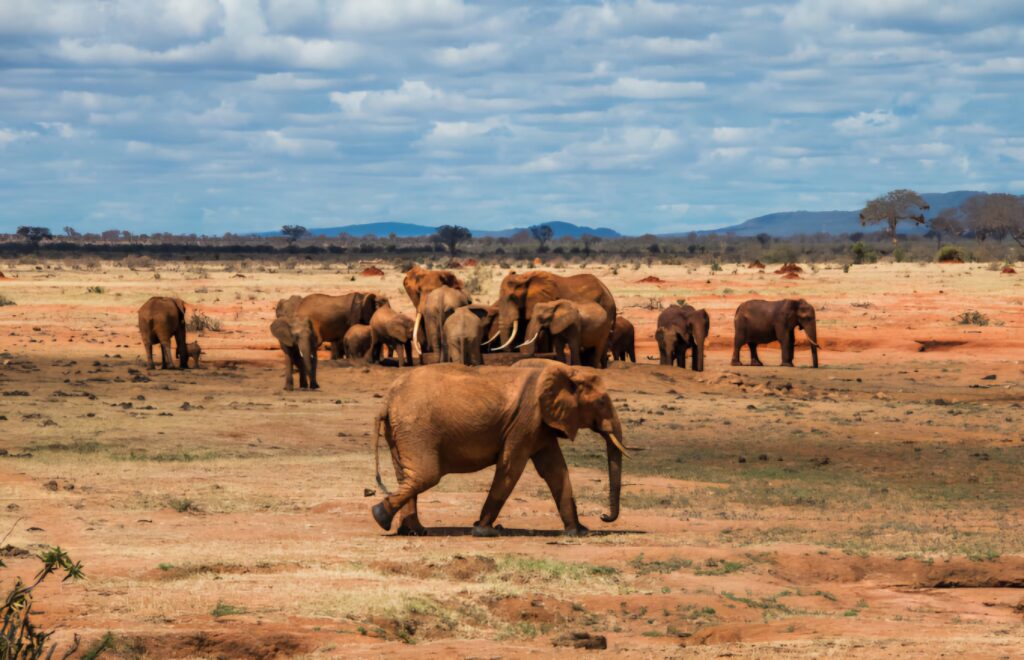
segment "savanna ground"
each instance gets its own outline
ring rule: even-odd
[[[74,269],[71,263],[42,261],[39,265],[4,264],[0,294],[18,304],[0,308],[0,534],[6,533],[1,584],[35,572],[39,562],[21,554],[58,544],[84,564],[87,580],[46,585],[37,598],[37,616],[64,645],[78,632],[84,648],[124,657],[429,656],[511,657],[580,651],[553,643],[574,631],[606,636],[609,651],[639,657],[693,655],[1016,656],[1024,633],[1024,409],[1024,284],[983,265],[882,264],[808,269],[797,281],[732,265],[713,273],[707,266],[589,267],[613,289],[623,313],[637,325],[639,364],[615,363],[604,373],[635,451],[624,467],[623,515],[611,525],[597,519],[607,506],[603,443],[587,431],[565,448],[588,539],[561,538],[559,519],[542,480],[528,471],[498,519],[512,535],[487,541],[467,535],[486,494],[490,473],[449,477],[419,500],[423,521],[436,535],[407,539],[382,532],[373,522],[371,420],[397,369],[321,360],[321,392],[283,393],[281,355],[267,330],[277,298],[297,293],[376,289],[408,312],[399,271],[387,264],[384,278],[358,276],[365,264],[229,270],[217,263]],[[810,369],[806,345],[797,345],[797,369],[730,367],[732,310],[745,299],[803,296],[818,306],[822,369]],[[135,311],[150,294],[176,294],[224,326],[198,335],[208,358],[200,371],[145,370]],[[703,374],[657,366],[652,338],[658,303],[683,299],[712,313],[712,337]],[[483,287],[479,300],[491,302],[504,271],[486,266],[472,273]],[[989,325],[960,325],[953,317],[971,309],[986,315]],[[961,341],[961,345],[920,353],[914,340]],[[766,348],[763,362],[777,365],[778,348]]]

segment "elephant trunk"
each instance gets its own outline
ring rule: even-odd
[[[695,344],[693,359],[693,370],[700,372],[704,370],[704,360],[706,340],[706,335],[701,327],[694,335],[693,340]]]
[[[804,326],[804,331],[809,340],[812,357],[812,366],[817,369],[819,365],[818,358],[818,350],[819,346],[817,341],[816,324],[813,322]]]
[[[413,349],[417,354],[421,354],[422,352],[419,345],[418,338],[418,330],[423,315],[419,312],[417,312],[414,322],[413,326],[413,330],[412,343]]]
[[[606,442],[608,466],[609,488],[609,514],[602,514],[601,519],[605,522],[613,522],[618,518],[620,511],[621,475],[623,453],[621,449],[621,426],[616,418],[614,425],[614,430],[612,434],[603,433]]]
[[[495,352],[504,350],[506,348],[513,342],[516,336],[518,331],[519,323],[518,319],[513,321],[511,330],[506,341],[501,345],[492,350],[496,351]]]

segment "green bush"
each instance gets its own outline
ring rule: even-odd
[[[878,259],[878,255],[874,248],[868,246],[862,241],[858,241],[850,246],[850,252],[853,258],[853,264],[875,263]]]
[[[222,331],[222,322],[218,319],[209,316],[199,312],[194,311],[192,315],[186,323],[186,329],[193,332],[198,332],[208,330],[214,332],[218,332]]]
[[[936,261],[941,262],[948,262],[963,261],[963,255],[961,251],[957,246],[949,245],[945,245],[940,248],[936,256]]]
[[[7,296],[0,295],[0,307],[7,306],[12,306],[17,304],[14,301],[6,297]]]
[[[38,630],[31,619],[33,607],[33,592],[46,578],[55,573],[64,573],[63,581],[83,578],[82,563],[72,561],[60,547],[52,547],[42,552],[38,557],[43,565],[31,583],[27,584],[17,578],[11,588],[0,602],[0,658],[6,659],[29,660],[52,657],[56,649],[55,645],[46,646],[52,632]],[[72,647],[61,657],[67,657],[76,651],[80,640],[75,634]],[[0,560],[0,567],[4,567],[4,563]]]

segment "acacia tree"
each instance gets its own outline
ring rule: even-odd
[[[961,205],[960,209],[966,219],[966,224],[979,240],[990,238],[1001,240],[1008,236],[1024,248],[1024,198],[1004,193],[995,193],[975,196],[967,200]]]
[[[544,252],[546,249],[546,244],[553,238],[553,229],[548,224],[543,224],[539,225],[534,225],[529,227],[530,233],[534,239],[538,241],[539,245],[539,252]]]
[[[595,244],[601,242],[602,238],[593,234],[585,233],[581,235],[580,239],[584,247],[584,253],[588,258],[591,254],[591,247]]]
[[[436,231],[432,238],[436,243],[441,243],[447,246],[450,254],[453,258],[456,254],[458,244],[472,239],[472,233],[467,228],[456,225],[441,225]]]
[[[304,226],[296,225],[284,225],[281,229],[281,233],[286,237],[290,245],[294,243],[301,238],[309,234],[308,230]]]
[[[937,249],[941,248],[942,239],[944,235],[949,237],[960,236],[966,229],[963,219],[963,215],[960,209],[955,207],[951,207],[942,210],[930,223],[930,234],[937,240]]]
[[[21,236],[31,242],[34,248],[38,250],[39,245],[42,240],[54,238],[53,237],[50,229],[45,227],[31,226],[19,226],[16,231],[17,235]]]
[[[924,224],[925,220],[923,212],[930,208],[927,202],[917,193],[908,189],[897,189],[869,201],[860,213],[860,223],[865,226],[882,223],[886,223],[886,232],[890,237],[893,243],[897,243],[896,230],[897,224],[902,221],[911,221],[917,224]]]

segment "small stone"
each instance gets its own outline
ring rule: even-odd
[[[54,491],[58,491],[58,485],[56,480],[51,480],[44,485],[47,490]]]
[[[739,456],[738,459],[738,463],[746,463],[747,461],[747,459],[743,456]]]
[[[376,495],[376,491],[373,489],[368,488],[364,488],[363,495],[365,497],[371,497],[375,495]]]

